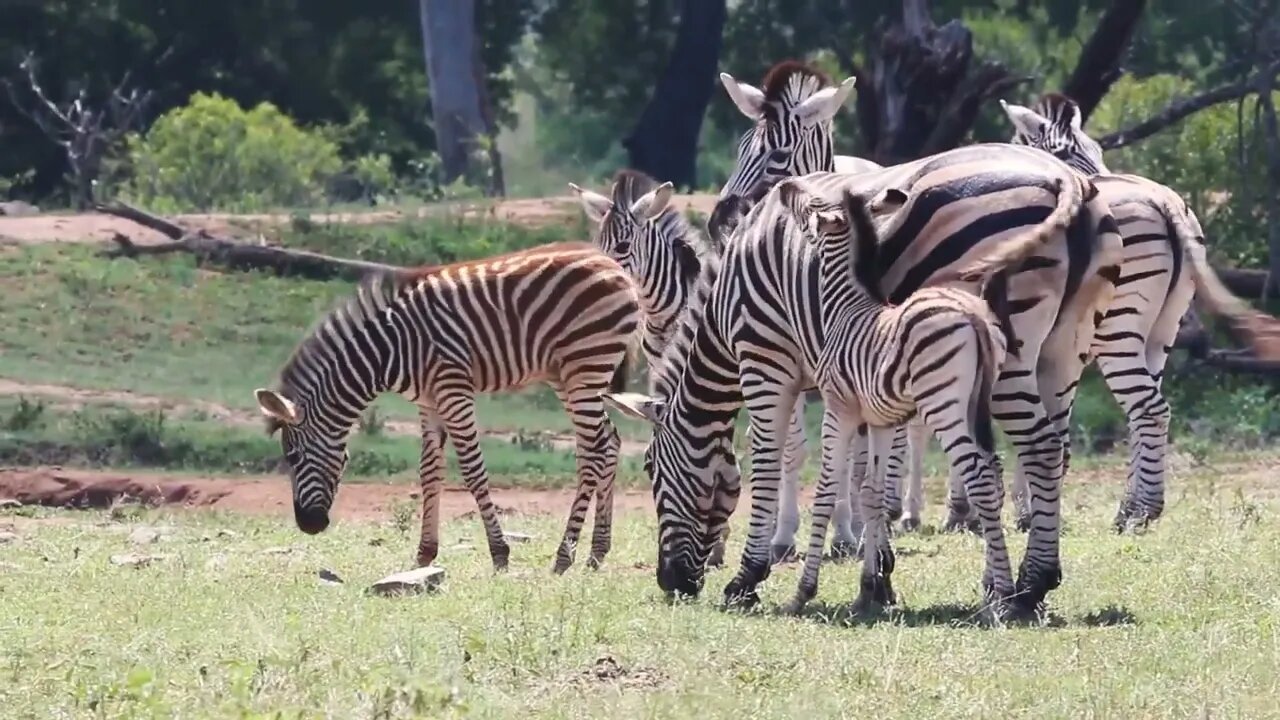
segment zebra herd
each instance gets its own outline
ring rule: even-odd
[[[579,484],[553,570],[570,568],[592,495],[595,515],[589,565],[598,566],[610,549],[612,492],[620,445],[605,406],[653,425],[644,461],[659,518],[657,584],[669,594],[699,594],[707,566],[720,564],[743,483],[732,441],[739,411],[747,408],[750,445],[750,519],[739,569],[723,592],[729,603],[752,604],[773,565],[797,544],[799,471],[806,456],[803,395],[815,390],[822,398],[821,468],[801,583],[788,609],[797,610],[815,595],[828,526],[834,518],[833,554],[863,556],[859,608],[893,602],[890,524],[900,517],[907,531],[920,524],[922,457],[930,430],[950,462],[947,527],[969,527],[983,535],[986,561],[980,585],[994,614],[1033,614],[1062,579],[1059,545],[1061,487],[1070,459],[1069,418],[1084,366],[1095,361],[1128,419],[1131,454],[1127,486],[1115,522],[1119,530],[1158,519],[1162,511],[1169,407],[1160,390],[1163,368],[1180,320],[1195,295],[1264,358],[1280,358],[1280,323],[1229,294],[1208,266],[1199,222],[1176,192],[1147,179],[1108,172],[1099,146],[1082,131],[1079,109],[1065,96],[1047,95],[1030,108],[1001,103],[1014,127],[1012,143],[967,146],[891,167],[834,155],[833,119],[853,90],[852,78],[836,86],[806,64],[784,61],[768,71],[760,88],[721,75],[730,100],[754,123],[738,144],[737,161],[702,235],[671,203],[673,188],[631,170],[619,171],[608,196],[572,185],[595,229],[591,243],[551,245],[475,262],[400,271],[368,281],[306,338],[284,368],[278,389],[256,391],[270,431],[279,430],[293,487],[295,520],[304,533],[323,531],[347,457],[346,440],[359,415],[379,393],[396,392],[419,406],[422,429],[422,532],[417,561],[429,565],[436,557],[444,440],[454,445],[467,487],[480,508],[495,569],[506,567],[508,554],[479,450],[474,395],[541,382],[550,383],[573,421]],[[1000,518],[1004,492],[992,421],[1003,429],[1016,453],[1012,498],[1018,527],[1029,535],[1015,580]],[[648,360],[648,393],[622,392],[618,371],[636,344]]]

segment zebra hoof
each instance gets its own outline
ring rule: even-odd
[[[600,569],[604,562],[604,556],[602,555],[598,556],[593,554],[588,559],[585,566],[590,570],[595,571]]]
[[[895,507],[891,507],[887,509],[887,517],[890,523],[895,523],[902,518],[904,511],[900,505]]]
[[[921,524],[920,518],[915,517],[905,517],[901,523],[901,531],[904,533],[913,533],[919,531]]]
[[[557,575],[562,575],[571,567],[574,559],[562,556],[558,556],[556,559],[552,569],[552,572]]]
[[[967,518],[951,515],[946,520],[942,528],[942,532],[947,533],[956,533],[966,529]]]
[[[797,561],[799,557],[796,551],[794,544],[775,544],[771,546],[771,564],[789,563]]]
[[[982,536],[982,529],[980,520],[976,518],[969,518],[965,524],[965,530],[969,533],[978,536]]]
[[[846,560],[857,559],[861,557],[861,544],[842,540],[834,540],[831,546],[830,555],[830,560],[834,562],[840,562]]]
[[[1019,514],[1015,522],[1015,526],[1017,531],[1025,533],[1031,529],[1031,519],[1029,515],[1025,515]]]
[[[760,598],[756,590],[734,589],[732,584],[725,589],[724,598],[724,604],[726,609],[746,611],[756,608],[760,603]]]
[[[896,597],[893,591],[889,578],[883,575],[867,575],[862,576],[859,595],[851,607],[851,612],[856,616],[869,616],[896,605]]]

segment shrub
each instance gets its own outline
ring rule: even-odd
[[[260,210],[273,207],[314,205],[322,200],[326,181],[343,168],[337,145],[324,131],[301,129],[289,117],[267,102],[246,111],[235,101],[213,94],[195,93],[188,104],[162,115],[143,136],[132,136],[128,143],[131,180],[127,183],[128,193],[143,203],[161,211],[194,210]]]

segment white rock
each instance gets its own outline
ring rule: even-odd
[[[511,543],[525,543],[530,542],[533,538],[533,536],[525,533],[517,532],[504,532],[504,538]]]
[[[22,507],[23,505],[19,500],[12,498],[0,498],[0,510],[9,509],[14,509]]]
[[[0,544],[5,544],[17,541],[19,537],[16,533],[8,531],[0,531]]]
[[[148,527],[139,527],[130,532],[128,538],[131,543],[137,545],[146,545],[154,543],[160,539],[161,535],[158,530]]]
[[[283,546],[281,547],[269,547],[262,550],[262,554],[267,555],[286,555],[292,553],[294,549],[291,547]]]
[[[154,562],[164,560],[168,556],[160,555],[120,554],[110,556],[110,563],[118,566],[140,568],[148,565]]]
[[[375,583],[371,586],[370,591],[374,594],[385,596],[391,596],[422,593],[435,590],[444,578],[446,571],[441,567],[429,566],[390,575]]]

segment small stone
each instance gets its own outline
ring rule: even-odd
[[[17,541],[19,537],[16,533],[8,531],[0,531],[0,544],[5,544]]]
[[[322,583],[331,585],[336,584],[343,584],[344,581],[335,573],[327,569],[321,569],[318,573],[318,577]]]
[[[436,589],[444,578],[446,571],[441,567],[429,566],[390,575],[372,585],[370,589],[371,593],[383,596],[393,596],[415,594],[432,591]]]
[[[128,538],[131,543],[137,545],[148,545],[157,542],[161,536],[160,532],[155,529],[147,527],[138,527],[129,534]]]
[[[216,537],[227,538],[233,538],[238,537],[239,534],[232,530],[223,528],[216,531]]]
[[[279,547],[272,547],[266,548],[261,551],[263,555],[274,555],[278,556],[291,554],[293,551],[292,547],[283,546]]]
[[[504,538],[511,543],[525,543],[530,542],[533,538],[533,536],[529,534],[518,532],[504,532]]]
[[[118,566],[140,568],[149,565],[154,562],[166,559],[167,556],[159,555],[123,554],[110,556],[110,563]]]

